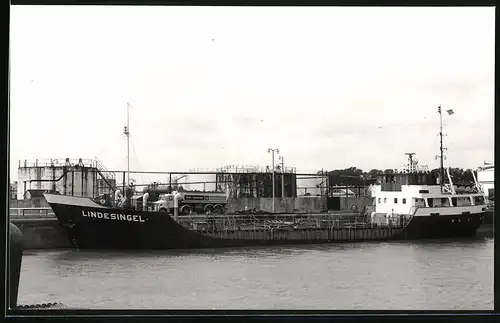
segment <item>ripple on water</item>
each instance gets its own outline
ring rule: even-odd
[[[24,256],[19,295],[19,302],[23,304],[51,302],[62,302],[66,307],[91,308],[124,308],[204,309],[215,308],[240,309],[430,309],[493,309],[493,240],[471,240],[458,241],[450,240],[398,243],[367,243],[228,249],[140,252],[87,252],[71,250],[30,252]]]

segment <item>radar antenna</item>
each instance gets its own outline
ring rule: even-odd
[[[405,153],[405,155],[408,155],[409,161],[409,172],[413,172],[414,170],[414,166],[417,164],[414,164],[413,159],[413,155],[414,157],[415,153]]]

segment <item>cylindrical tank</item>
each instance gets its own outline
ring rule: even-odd
[[[148,199],[151,201],[156,201],[159,199],[159,195],[163,194],[167,194],[171,192],[170,186],[166,185],[161,185],[151,184],[143,188],[142,192],[144,193],[148,193],[149,194]]]

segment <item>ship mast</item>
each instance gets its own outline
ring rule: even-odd
[[[440,133],[439,131],[440,139],[440,156],[439,154],[440,162],[440,181],[441,193],[443,193],[444,179],[444,152],[445,148],[443,148],[443,122],[441,105],[438,106],[438,111],[440,118]]]
[[[129,119],[129,111],[130,105],[131,104],[127,103],[127,124],[124,128],[124,134],[126,135],[127,139],[127,186],[130,185],[130,138]]]

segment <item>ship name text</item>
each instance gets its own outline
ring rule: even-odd
[[[142,222],[142,223],[146,222],[140,215],[122,214],[108,213],[98,212],[82,211],[82,216],[108,220],[118,220],[132,222]]]

